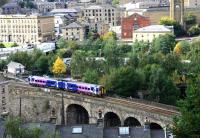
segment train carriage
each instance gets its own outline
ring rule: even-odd
[[[36,76],[29,76],[28,79],[30,85],[33,85],[41,87],[49,87],[61,89],[69,91],[76,93],[80,93],[90,95],[101,96],[105,95],[105,88],[103,86],[95,84],[86,83],[78,82],[64,81],[60,81],[53,79],[44,77]]]

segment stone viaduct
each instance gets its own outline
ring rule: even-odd
[[[144,126],[145,122],[150,124],[150,128],[151,127],[156,129],[161,128],[165,129],[167,126],[172,124],[172,117],[179,114],[176,107],[134,99],[123,99],[107,97],[101,98],[83,95],[77,94],[72,93],[64,91],[49,89],[36,87],[32,87],[27,84],[10,81],[11,82],[0,83],[0,112],[4,114],[8,113],[9,115],[13,116],[17,116],[21,113],[21,117],[27,121],[41,121],[46,122],[53,121],[58,124],[61,124],[62,116],[64,116],[64,121],[66,125],[83,124],[96,124],[100,120],[102,120],[104,127],[127,126]],[[63,92],[64,109],[63,111],[62,104],[62,92]]]

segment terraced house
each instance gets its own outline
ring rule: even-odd
[[[48,41],[54,39],[54,17],[52,16],[29,15],[0,15],[0,42],[14,42],[19,44],[23,44],[30,43],[35,44]]]

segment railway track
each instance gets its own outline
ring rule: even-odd
[[[142,110],[149,112],[151,112],[166,116],[170,116],[179,115],[181,114],[179,112],[175,110],[171,110],[167,109],[152,105],[148,105],[146,104],[133,101],[128,101],[123,99],[119,99],[111,97],[106,97],[105,99],[110,102],[114,104],[114,103],[117,104],[127,107],[129,107]]]
[[[111,104],[112,105],[117,104],[122,106],[131,108],[138,109],[149,112],[153,113],[157,113],[157,114],[165,116],[170,117],[177,115],[180,115],[180,111],[179,113],[176,109],[167,109],[167,108],[154,105],[152,105],[136,101],[132,100],[131,101],[126,99],[121,99],[117,98],[109,97],[100,98],[91,96],[83,95],[78,94],[65,91],[67,95],[70,95],[75,97],[80,96],[84,98],[91,99],[98,101],[106,102]],[[31,86],[27,83],[28,84],[23,83],[17,83],[14,85],[26,88],[36,88]],[[50,89],[53,94],[61,96],[60,91],[61,90],[58,90],[47,88]]]

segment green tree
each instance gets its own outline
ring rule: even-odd
[[[76,78],[79,77],[77,78],[82,78],[84,73],[86,72],[87,66],[86,68],[87,53],[84,51],[79,50],[75,51],[75,52],[72,57],[71,61],[70,65],[71,63],[71,73],[72,77]]]
[[[82,80],[87,83],[89,83],[98,84],[99,76],[97,71],[95,70],[88,69],[83,75],[83,79]]]
[[[25,6],[25,2],[21,1],[17,3],[19,4],[18,5],[22,8],[26,7]]]
[[[124,67],[117,69],[113,69],[110,74],[108,74],[102,77],[100,81],[100,83],[104,85],[108,90],[114,91],[114,93],[115,93],[122,96],[127,96],[138,97],[137,92],[137,90],[139,90],[145,79],[143,73],[139,71],[136,71],[129,67]]]
[[[105,45],[103,50],[105,59],[106,59],[106,64],[105,66],[107,71],[109,71],[110,68],[115,68],[119,67],[122,63],[122,59],[121,56],[122,56],[119,50],[118,49],[118,45],[116,43],[115,39],[111,38],[109,39],[108,39],[106,44]]]
[[[179,98],[179,92],[176,87],[173,83],[169,77],[162,68],[156,67],[158,68],[153,67],[155,68],[151,68],[149,76],[148,90],[150,93],[148,97],[146,98],[149,100],[166,104],[175,105],[176,105],[176,102]]]
[[[171,52],[171,50],[172,52],[174,48],[176,43],[175,40],[175,36],[174,36],[170,34],[164,34],[166,35],[161,35],[157,38],[154,39],[153,42],[152,46],[153,50],[153,51],[158,52],[160,51],[161,52],[164,54],[167,54]]]
[[[15,52],[17,53],[11,54],[8,58],[8,62],[13,61],[18,62],[25,66],[27,70],[31,70],[32,64],[30,61],[31,61],[31,55],[26,52]]]
[[[181,36],[185,34],[184,29],[182,27],[177,21],[169,19],[170,18],[163,17],[165,18],[161,18],[160,23],[162,25],[169,26],[173,26],[174,28],[174,32],[175,36]]]
[[[193,41],[190,47],[191,50],[190,51],[188,54],[188,56],[191,61],[190,65],[190,69],[189,70],[193,73],[197,74],[200,73],[200,55],[199,57],[200,53],[200,36],[199,38]]]
[[[49,71],[48,61],[48,57],[44,55],[40,56],[36,61],[34,66],[38,71],[39,69],[39,73],[42,74],[47,74]]]
[[[187,26],[188,25],[192,25],[196,24],[196,16],[191,13],[187,13],[184,18],[184,20]]]
[[[3,71],[4,68],[5,70],[7,63],[5,60],[0,60],[0,71]]]
[[[4,44],[2,43],[0,43],[0,48],[5,48]]]
[[[112,4],[114,5],[118,5],[119,4],[119,0],[112,0]]]
[[[67,42],[64,38],[60,38],[57,43],[57,47],[61,49],[62,48],[66,48],[67,46]]]
[[[186,94],[187,94],[186,98],[183,100],[179,101],[178,105],[181,113],[181,115],[176,117],[174,120],[174,125],[173,130],[174,136],[175,134],[177,138],[181,138],[185,137],[190,138],[199,138],[200,134],[200,94],[200,76],[190,76],[192,77],[190,82],[189,83]]]
[[[189,36],[196,36],[200,34],[200,27],[195,25],[195,26],[190,27],[188,31]]]
[[[182,65],[180,57],[175,54],[171,53],[170,53],[166,55],[164,59],[163,61],[162,59],[162,64],[161,64],[164,70],[169,74],[171,74],[176,70],[180,71],[182,69]]]
[[[21,127],[22,123],[20,119],[18,118],[14,118],[16,119],[12,118],[12,120],[10,117],[6,122],[5,126],[6,130],[6,133],[13,138],[39,138],[41,136],[42,132],[41,130],[37,128],[31,129]]]
[[[190,43],[188,41],[184,40],[179,42],[178,42],[175,47],[174,50],[174,51],[177,55],[184,54],[184,55],[188,53],[190,49]]]

